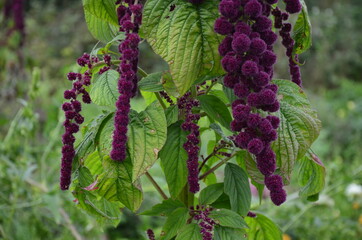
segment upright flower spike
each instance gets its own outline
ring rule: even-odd
[[[271,115],[264,117],[260,115],[260,111],[269,112],[275,112],[279,110],[279,103],[276,96],[277,92],[277,86],[271,83],[273,72],[273,66],[277,60],[276,54],[273,51],[273,44],[277,41],[277,36],[272,30],[272,22],[269,18],[271,11],[271,4],[278,2],[275,0],[269,0],[265,2],[258,0],[222,0],[219,5],[220,16],[216,21],[214,27],[215,32],[226,36],[220,45],[219,52],[223,58],[221,62],[223,67],[227,74],[224,78],[224,82],[225,86],[233,89],[235,94],[239,98],[232,103],[232,111],[234,119],[231,124],[231,129],[236,132],[235,143],[238,147],[248,150],[251,154],[255,155],[258,169],[264,175],[267,180],[269,176],[279,176],[273,174],[276,169],[276,157],[271,147],[271,143],[277,139],[277,130],[279,123],[279,118]],[[271,188],[271,199],[277,206],[285,201],[286,195],[282,184],[275,184]],[[236,6],[231,10],[230,6],[234,4]],[[294,75],[298,75],[296,69]],[[288,30],[286,25],[285,30]],[[237,13],[234,12],[236,8]],[[282,20],[282,13],[280,17]],[[238,18],[234,17],[236,14]]]
[[[119,45],[119,52],[122,54],[120,58],[121,62],[118,70],[120,74],[120,78],[118,82],[118,90],[120,95],[116,103],[116,111],[114,121],[114,126],[115,128],[113,134],[112,149],[110,153],[111,158],[116,161],[123,161],[126,157],[127,127],[129,122],[130,100],[137,93],[137,84],[138,80],[137,76],[139,51],[138,46],[140,39],[138,32],[142,19],[142,4],[135,4],[135,1],[124,0],[122,1],[117,1],[117,11],[120,28],[120,31],[126,33],[126,37]]]

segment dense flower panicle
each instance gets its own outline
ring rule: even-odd
[[[292,14],[300,12],[302,10],[302,6],[300,0],[284,0],[284,1],[286,5],[286,10],[287,12]]]
[[[187,153],[188,157],[187,161],[188,173],[188,177],[189,191],[196,194],[200,189],[198,178],[199,172],[198,168],[199,166],[198,161],[198,157],[200,149],[199,144],[200,143],[199,136],[199,127],[196,122],[200,119],[200,115],[192,113],[192,108],[199,106],[199,101],[190,98],[190,92],[185,94],[185,95],[178,99],[178,108],[184,111],[185,115],[185,120],[181,127],[185,131],[191,132],[187,135],[187,140],[184,144],[183,147]]]
[[[212,240],[213,238],[213,230],[216,223],[214,220],[209,217],[210,212],[213,210],[211,207],[197,206],[198,207],[194,210],[192,206],[191,209],[192,210],[193,210],[194,215],[193,219],[197,221],[199,226],[200,226],[200,232],[203,237],[203,240]]]
[[[275,116],[269,115],[263,117],[260,113],[261,110],[268,113],[278,111],[280,106],[277,96],[277,86],[271,83],[273,72],[273,66],[277,60],[276,54],[273,51],[273,44],[277,41],[277,36],[272,30],[272,21],[268,18],[272,11],[271,4],[276,4],[277,0],[260,1],[258,0],[244,0],[240,1],[222,0],[219,5],[219,11],[221,15],[216,21],[214,26],[215,32],[225,36],[225,38],[219,47],[219,53],[223,57],[221,62],[222,66],[227,73],[223,80],[226,87],[233,88],[235,96],[239,98],[232,103],[232,114],[234,119],[231,123],[231,129],[237,133],[234,139],[236,146],[248,150],[251,154],[255,155],[256,163],[259,170],[266,178],[273,175],[276,168],[276,156],[271,147],[271,143],[277,139],[278,135],[276,130],[279,125],[279,118]],[[283,189],[283,183],[273,192],[272,200],[276,205],[280,205],[284,200],[285,191]],[[232,1],[234,3],[238,2],[241,8],[237,8],[238,14],[234,13],[235,10],[231,10]],[[290,32],[290,25],[285,25],[283,29]],[[298,70],[294,69],[293,75],[298,76]],[[280,12],[281,26],[284,18]],[[239,19],[235,19],[233,15],[237,15]]]
[[[147,231],[147,235],[149,240],[155,240],[155,235],[152,229],[148,229]]]
[[[138,78],[137,79],[138,59],[139,52],[138,45],[141,39],[138,34],[139,27],[142,21],[142,10],[143,6],[140,4],[134,4],[134,1],[124,0],[122,1],[117,1],[117,13],[120,27],[120,31],[126,33],[126,38],[120,42],[118,49],[121,54],[120,58],[121,62],[118,71],[120,74],[120,78],[118,82],[118,91],[120,95],[116,103],[116,108],[117,108],[114,119],[114,124],[115,128],[113,133],[112,148],[110,155],[111,158],[116,161],[122,161],[126,158],[127,128],[129,121],[130,99],[136,95]],[[106,60],[110,63],[110,58]]]

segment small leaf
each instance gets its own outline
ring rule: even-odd
[[[322,191],[325,185],[325,180],[326,172],[325,168],[323,164],[316,155],[309,151],[306,156],[299,160],[298,181],[299,185],[303,187],[298,194],[302,197],[311,197],[317,194]]]
[[[170,69],[178,94],[183,95],[193,84],[197,80],[205,75],[220,75],[223,73],[220,63],[220,56],[217,50],[218,46],[222,39],[222,36],[216,34],[213,29],[214,22],[218,15],[218,11],[217,4],[212,1],[205,1],[197,6],[192,4],[187,1],[171,0],[148,0],[144,6],[143,17],[143,23],[141,28],[141,32],[150,44],[155,52],[161,56],[169,65]],[[170,11],[171,5],[177,5],[174,10]]]
[[[154,205],[152,208],[152,209],[144,211],[139,215],[158,216],[169,216],[170,214],[171,213],[178,208],[183,207],[185,207],[183,203],[180,201],[179,200],[167,199],[168,200],[164,200],[162,203]]]
[[[115,2],[112,0],[83,0],[83,6],[85,10],[90,12],[92,14],[98,18],[106,21],[111,23],[115,25],[118,25],[118,21]]]
[[[263,215],[258,213],[256,217],[255,218],[247,217],[246,216],[245,220],[249,227],[250,228],[245,231],[247,231],[248,239],[253,239],[274,240],[282,240],[282,233],[279,227],[272,221],[268,218]]]
[[[246,239],[245,235],[245,231],[240,229],[233,228],[221,226],[216,226],[214,232],[214,240],[244,240]],[[252,238],[249,239],[252,240]]]
[[[140,206],[143,199],[143,195],[141,189],[140,182],[133,183],[132,178],[132,173],[133,169],[132,164],[130,159],[128,158],[122,162],[117,162],[110,159],[108,155],[103,159],[104,169],[104,173],[99,176],[99,182],[97,185],[98,189],[97,193],[101,196],[109,201],[114,202],[120,202],[132,211],[136,211]]]
[[[179,208],[175,210],[174,210],[167,219],[163,227],[161,234],[161,240],[168,240],[173,238],[177,233],[179,229],[186,225],[186,222],[189,216],[189,212],[187,208]]]
[[[111,69],[107,71],[101,74],[102,75],[97,74],[97,76],[94,80],[94,82],[90,91],[90,95],[93,102],[98,105],[103,106],[108,106],[115,107],[115,103],[117,100],[119,95],[117,85],[119,77],[119,73],[116,71]]]
[[[201,240],[203,239],[201,234],[200,232],[200,228],[197,224],[193,223],[189,224],[188,224],[182,228],[180,230],[176,238],[176,240]]]
[[[293,38],[295,41],[295,43],[293,51],[295,54],[300,54],[306,51],[311,47],[312,43],[312,29],[307,7],[304,1],[305,0],[301,0],[302,7],[303,7],[293,28]]]
[[[174,123],[178,121],[178,114],[179,114],[178,110],[179,110],[177,105],[175,105],[168,107],[165,111],[166,118],[167,122],[167,125],[168,127]]]
[[[231,209],[241,215],[246,216],[250,208],[251,202],[251,192],[248,177],[244,170],[235,164],[228,163],[225,168],[224,191],[230,198]]]
[[[293,170],[295,161],[303,157],[312,144],[318,137],[321,127],[321,123],[317,116],[317,112],[311,108],[311,105],[304,92],[299,86],[292,82],[287,80],[274,80],[273,83],[277,84],[279,88],[278,93],[278,97],[280,100],[280,110],[276,114],[280,119],[280,126],[278,130],[278,138],[272,145],[277,157],[276,157],[279,174],[283,177],[284,184],[288,184],[292,170]]]
[[[200,100],[200,105],[202,109],[203,110],[207,113],[209,117],[217,121],[224,127],[228,129],[230,129],[230,123],[232,119],[231,115],[226,105],[218,98],[214,96],[210,95],[202,95],[198,97],[199,102]]]
[[[138,82],[138,86],[140,90],[148,92],[156,92],[163,91],[164,89],[162,83],[162,77],[163,73],[161,72],[155,72],[157,73],[152,73],[148,75],[149,76],[143,78]]]
[[[238,214],[230,210],[226,209],[217,209],[210,212],[209,217],[213,218],[216,222],[218,224],[225,227],[228,227],[241,229],[248,228],[248,227],[243,218]]]
[[[218,183],[205,187],[200,193],[199,199],[199,203],[202,205],[206,205],[211,204],[214,202],[223,194],[224,190],[224,184],[222,183]]]
[[[186,164],[187,158],[187,154],[182,145],[186,142],[187,133],[181,129],[181,121],[173,124],[168,128],[167,133],[167,139],[165,144],[159,154],[161,161],[162,167],[165,174],[170,193],[173,198],[177,197],[186,184],[187,180],[187,168]]]

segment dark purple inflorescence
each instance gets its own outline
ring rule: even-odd
[[[296,13],[301,11],[301,7],[300,0],[285,0],[286,4],[286,10],[287,12],[282,12],[279,8],[276,8],[271,12],[275,19],[274,24],[275,29],[280,29],[279,34],[281,36],[283,45],[286,49],[286,54],[289,59],[289,71],[293,82],[300,86],[302,85],[300,69],[298,63],[299,62],[298,55],[294,54],[293,51],[295,46],[295,42],[291,36],[292,25],[289,23],[282,23],[290,17],[288,13]]]
[[[224,79],[225,86],[233,89],[235,94],[239,98],[232,103],[232,112],[234,119],[231,124],[231,129],[237,133],[234,139],[236,145],[241,148],[246,150],[255,156],[257,166],[259,170],[265,177],[266,181],[270,178],[281,177],[274,174],[276,167],[276,156],[271,147],[271,143],[277,139],[277,129],[279,126],[279,118],[268,113],[278,112],[280,106],[277,97],[278,86],[271,82],[273,74],[273,66],[277,60],[276,54],[273,51],[273,44],[277,41],[277,36],[272,30],[272,22],[269,18],[272,9],[271,4],[278,2],[274,0],[265,1],[259,0],[222,0],[219,5],[219,9],[221,16],[215,21],[214,31],[226,36],[219,48],[220,55],[223,56],[221,63],[224,69],[227,73]],[[286,200],[286,196],[282,181],[278,184],[266,185],[271,192],[271,199],[278,206]],[[270,188],[267,186],[274,186]]]
[[[194,216],[194,220],[196,220],[201,229],[200,232],[202,234],[203,240],[212,240],[214,226],[216,223],[214,220],[209,217],[210,212],[213,210],[211,207],[203,207],[197,206],[195,211],[193,207],[191,209],[193,212]]]
[[[199,106],[199,102],[196,100],[191,98],[191,93],[189,92],[185,94],[185,95],[178,99],[178,108],[183,110],[185,116],[185,120],[182,126],[182,130],[190,132],[188,136],[186,141],[183,146],[187,153],[188,157],[187,161],[188,173],[188,177],[189,191],[193,193],[198,192],[200,188],[198,180],[198,176],[199,172],[198,167],[198,157],[200,148],[199,145],[200,142],[199,137],[199,127],[196,122],[200,119],[200,114],[192,114],[192,108]]]
[[[155,236],[153,230],[152,229],[148,229],[147,231],[147,235],[149,240],[155,240]]]
[[[67,76],[68,80],[73,82],[73,88],[64,92],[64,98],[70,101],[63,104],[62,108],[65,113],[65,120],[64,122],[65,132],[62,137],[63,146],[62,149],[61,174],[60,181],[60,186],[62,190],[67,190],[71,182],[71,172],[73,159],[75,155],[75,151],[74,146],[75,139],[74,134],[79,131],[79,127],[84,121],[84,117],[80,114],[82,107],[81,102],[77,100],[78,95],[82,95],[82,101],[87,104],[91,103],[91,99],[89,93],[86,91],[85,86],[89,86],[91,83],[91,74],[89,70],[83,74],[72,72],[68,73]],[[98,62],[98,58],[94,57],[92,58],[89,54],[85,53],[84,55],[77,60],[78,64],[83,67],[87,65],[90,69],[92,66],[92,64]]]
[[[120,78],[118,82],[118,90],[120,95],[116,103],[117,112],[116,110],[114,121],[115,129],[113,133],[112,149],[110,155],[111,158],[116,161],[123,161],[126,157],[127,127],[129,122],[130,100],[137,93],[137,81],[138,59],[139,51],[138,46],[140,39],[138,32],[142,19],[142,4],[133,4],[136,2],[132,0],[116,1],[116,4],[119,4],[117,11],[120,27],[120,31],[126,33],[126,37],[119,45],[119,52],[122,54],[120,58],[121,62],[118,70],[120,73]]]

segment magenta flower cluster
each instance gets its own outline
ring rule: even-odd
[[[190,132],[188,136],[186,141],[183,146],[188,156],[187,162],[188,172],[188,177],[189,191],[196,194],[200,189],[198,178],[199,171],[198,168],[198,157],[200,149],[199,145],[200,141],[199,138],[200,136],[199,131],[199,127],[196,122],[200,119],[200,114],[192,114],[192,108],[199,106],[199,101],[190,97],[191,93],[189,92],[185,94],[185,95],[178,99],[178,108],[184,111],[185,116],[185,120],[182,126],[182,130]]]
[[[280,29],[279,34],[281,36],[283,45],[286,49],[286,54],[289,59],[289,71],[291,76],[291,80],[298,85],[301,86],[302,84],[300,69],[298,63],[299,62],[298,55],[294,54],[293,51],[295,45],[295,41],[292,38],[290,33],[292,29],[292,25],[289,23],[282,23],[288,19],[289,15],[287,12],[283,12],[278,8],[276,8],[271,12],[275,19],[274,24],[275,29]],[[287,4],[287,11],[291,13],[295,13],[301,11],[301,5],[299,0],[295,0],[293,1],[285,1]],[[291,5],[288,9],[288,2]]]
[[[236,145],[241,148],[247,150],[256,157],[256,161],[258,169],[267,179],[279,175],[274,175],[276,168],[276,156],[271,147],[271,143],[277,139],[277,130],[280,121],[278,117],[271,115],[264,117],[260,114],[262,109],[263,114],[275,112],[279,110],[280,106],[277,96],[278,86],[271,83],[273,72],[273,66],[278,59],[273,51],[273,44],[277,41],[277,36],[272,30],[272,22],[269,18],[271,11],[271,4],[278,2],[271,0],[267,1],[257,0],[222,0],[219,5],[219,11],[221,15],[216,21],[214,27],[215,32],[226,36],[219,47],[219,53],[223,57],[221,62],[222,66],[227,73],[224,79],[224,85],[233,89],[238,99],[232,103],[232,113],[234,119],[231,124],[231,129],[237,133],[234,139]],[[271,200],[278,206],[286,200],[286,194],[281,183],[278,189],[272,188]]]
[[[210,207],[203,207],[197,206],[195,211],[192,206],[191,210],[193,211],[194,215],[194,220],[196,220],[201,229],[200,232],[202,234],[203,240],[212,240],[213,234],[214,225],[216,225],[216,222],[208,216],[213,209]]]
[[[119,52],[122,54],[120,58],[121,62],[118,70],[120,74],[120,78],[118,82],[118,90],[120,95],[116,103],[116,107],[117,109],[115,114],[114,123],[115,129],[113,133],[112,149],[110,155],[111,158],[116,161],[123,161],[126,157],[127,127],[129,122],[130,100],[137,93],[137,85],[138,77],[137,79],[138,59],[139,51],[138,46],[140,39],[138,32],[142,19],[142,10],[143,6],[140,4],[134,4],[135,0],[125,0],[115,2],[119,5],[117,9],[118,18],[120,26],[120,31],[126,33],[126,37],[119,45]]]
[[[148,229],[147,231],[147,235],[149,240],[155,240],[155,235],[152,229]]]
[[[70,101],[63,104],[62,108],[65,113],[65,120],[64,122],[65,132],[62,137],[62,141],[63,145],[62,149],[61,170],[60,182],[60,186],[62,190],[67,190],[71,182],[71,176],[72,164],[75,154],[74,144],[75,140],[74,134],[79,131],[79,125],[84,122],[84,117],[80,114],[82,107],[81,102],[77,100],[78,95],[82,95],[82,101],[87,104],[91,103],[91,99],[89,93],[85,90],[84,86],[89,86],[91,82],[91,75],[89,70],[83,74],[72,72],[68,73],[67,77],[69,81],[73,81],[73,89],[64,91],[64,98]],[[90,69],[93,63],[98,62],[98,58],[95,57],[91,58],[89,54],[86,53],[76,61],[79,63],[77,64],[83,67],[87,65]]]

